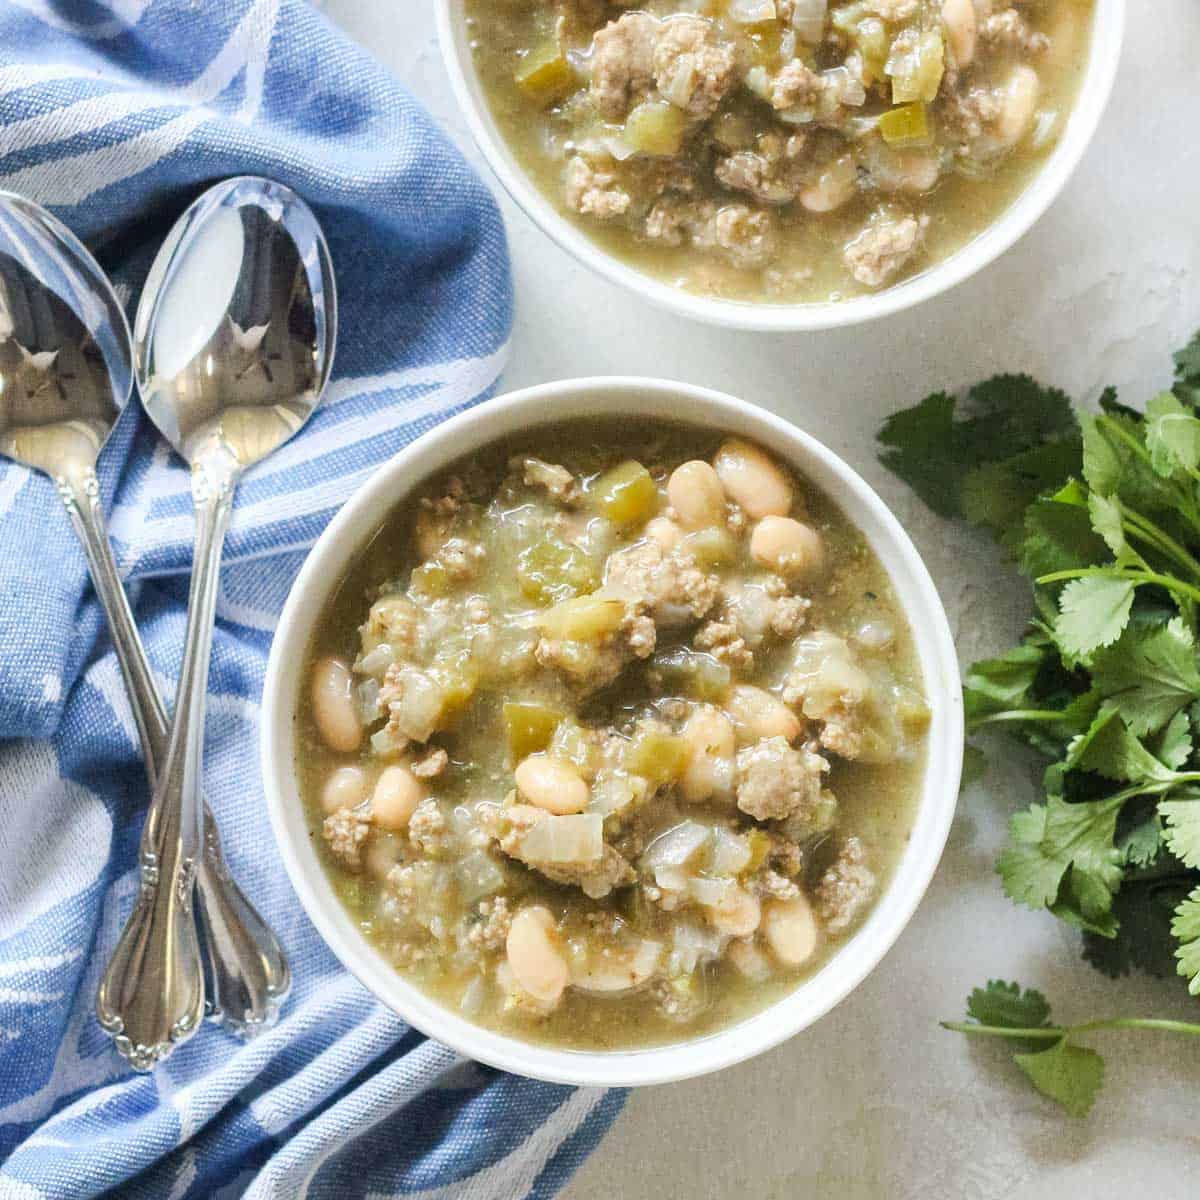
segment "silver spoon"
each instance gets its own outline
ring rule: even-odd
[[[0,453],[51,476],[84,549],[96,591],[104,609],[127,689],[152,789],[167,750],[168,720],[111,553],[94,464],[133,388],[131,339],[123,310],[100,266],[69,230],[38,205],[10,193],[0,191]],[[278,941],[228,874],[213,814],[205,807],[205,854],[198,873],[205,965],[212,1012],[237,1032],[250,1033],[273,1021],[290,986],[290,972]]]
[[[196,200],[175,225],[151,267],[138,308],[134,336],[136,377],[145,409],[163,434],[190,466],[197,522],[187,632],[169,744],[146,823],[151,861],[144,859],[141,900],[127,923],[99,991],[97,1009],[102,1024],[129,1041],[131,1061],[156,1062],[194,1031],[204,1002],[199,950],[190,911],[193,879],[202,840],[200,785],[206,695],[221,553],[237,484],[243,472],[293,436],[317,405],[331,368],[336,331],[336,305],[332,268],[323,235],[310,209],[290,189],[263,179],[244,176],[216,185]]]

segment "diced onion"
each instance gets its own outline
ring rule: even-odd
[[[686,109],[690,101],[696,85],[694,64],[689,60],[685,65],[671,69],[666,87],[662,91],[663,97],[672,104],[679,108]]]
[[[771,80],[768,72],[764,66],[754,66],[746,73],[744,81],[746,88],[762,99],[768,99],[770,95]]]
[[[483,976],[476,975],[463,991],[459,1004],[460,1009],[466,1016],[471,1017],[478,1015],[482,1008],[487,995],[487,983]]]
[[[637,152],[636,148],[631,145],[620,135],[609,135],[598,140],[604,149],[615,161],[624,161],[634,156]]]
[[[642,863],[652,870],[662,867],[682,867],[695,857],[707,843],[711,832],[709,827],[694,821],[685,821],[657,837],[642,855]]]
[[[409,738],[395,729],[390,724],[371,735],[370,742],[372,753],[381,757],[388,757],[399,753],[405,749],[409,743]]]
[[[1034,149],[1042,149],[1051,141],[1056,132],[1059,118],[1059,113],[1055,110],[1042,110],[1037,115],[1032,136],[1031,143]]]
[[[732,879],[693,878],[689,881],[688,890],[690,895],[701,907],[722,910],[733,908],[738,890],[738,884]]]
[[[598,862],[603,855],[603,817],[597,813],[578,814],[544,817],[521,840],[521,856],[529,862],[548,864],[586,864]]]
[[[364,724],[371,724],[381,716],[379,700],[380,686],[378,679],[368,678],[356,687],[356,696],[360,717]]]
[[[716,830],[710,862],[710,870],[716,875],[734,876],[740,873],[750,861],[751,849],[746,839],[723,827]]]
[[[482,897],[496,893],[505,885],[505,875],[493,859],[484,850],[475,850],[463,857],[457,865],[460,897],[466,902],[470,903]]]
[[[396,680],[400,690],[399,700],[392,707],[393,717],[399,730],[414,741],[425,742],[433,732],[442,713],[444,698],[441,688],[425,673],[414,669],[402,670]]]
[[[793,5],[791,23],[800,38],[810,45],[817,45],[823,40],[828,11],[828,0],[793,0]]]
[[[775,0],[728,0],[725,15],[732,22],[743,24],[753,24],[776,19],[777,15]]]
[[[720,955],[723,943],[721,936],[698,922],[684,919],[677,922],[673,928],[673,944],[668,963],[668,970],[673,975],[690,975],[700,963],[712,960]]]
[[[395,655],[393,647],[388,643],[381,643],[363,656],[356,665],[356,671],[371,676],[381,677],[395,661]]]

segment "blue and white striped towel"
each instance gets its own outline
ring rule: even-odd
[[[204,185],[237,172],[267,173],[293,186],[313,204],[329,236],[343,303],[337,373],[323,408],[301,436],[244,481],[227,549],[212,675],[206,780],[235,874],[287,946],[297,982],[278,1027],[245,1046],[210,1024],[150,1076],[132,1075],[93,1020],[94,987],[135,891],[134,854],[146,797],[131,719],[80,555],[48,482],[12,465],[0,466],[0,1122],[0,1197],[322,1197],[520,1198],[552,1196],[607,1128],[622,1103],[619,1094],[535,1084],[470,1065],[406,1027],[341,970],[300,911],[271,843],[257,778],[256,725],[263,670],[276,617],[306,550],[336,508],[375,465],[441,418],[488,395],[504,360],[512,305],[502,224],[487,192],[409,96],[299,0],[0,0],[0,185],[46,203],[91,243],[130,298],[169,223]],[[182,637],[192,526],[187,478],[133,406],[123,417],[101,470],[116,548],[164,694],[172,695]]]

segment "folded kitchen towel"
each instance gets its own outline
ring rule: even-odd
[[[245,479],[227,546],[210,687],[206,783],[236,877],[285,942],[296,983],[278,1026],[245,1045],[210,1023],[149,1076],[131,1073],[93,1017],[94,991],[138,884],[133,862],[147,797],[130,712],[83,561],[49,482],[14,465],[0,465],[0,1180],[0,1198],[73,1197],[434,1197],[479,1199],[553,1196],[620,1109],[621,1094],[537,1084],[468,1064],[406,1026],[343,971],[302,914],[270,839],[257,770],[257,708],[273,629],[294,572],[333,511],[379,462],[444,417],[489,395],[503,364],[510,325],[510,280],[501,220],[487,192],[406,91],[299,0],[0,0],[0,186],[47,204],[95,248],[131,306],[151,256],[175,217],[204,186],[235,173],[263,173],[289,184],[312,203],[329,237],[342,303],[336,373],[323,406],[303,434]],[[164,695],[172,697],[182,642],[192,526],[187,475],[132,404],[101,462],[115,546]]]

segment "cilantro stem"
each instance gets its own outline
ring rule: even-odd
[[[1036,581],[1039,585],[1089,576],[1102,576],[1125,579],[1144,584],[1156,584],[1169,591],[1179,593],[1194,601],[1200,602],[1200,589],[1173,576],[1163,575],[1156,572],[1110,567],[1090,567],[1055,572],[1039,577]]]
[[[1106,430],[1121,441],[1136,455],[1153,468],[1150,454],[1143,443],[1136,437],[1123,428],[1120,424],[1107,414],[1099,414],[1096,418],[1096,425],[1103,425]],[[1200,519],[1197,515],[1194,505],[1186,501],[1182,495],[1176,499],[1176,507],[1194,529],[1200,534]]]
[[[1171,1020],[1146,1018],[1111,1018],[1070,1026],[1046,1026],[1030,1028],[1014,1028],[984,1025],[973,1022],[940,1022],[941,1028],[971,1036],[997,1037],[1010,1039],[1055,1040],[1066,1037],[1100,1031],[1128,1029],[1152,1030],[1200,1037],[1200,1025]]]
[[[991,723],[1025,721],[1043,721],[1050,722],[1070,719],[1073,715],[1063,710],[1043,710],[1029,709],[1027,710],[1008,710],[972,720],[971,725],[972,729]]]
[[[1183,546],[1152,522],[1135,511],[1123,509],[1123,523],[1127,531],[1154,547],[1200,579],[1200,562]]]

